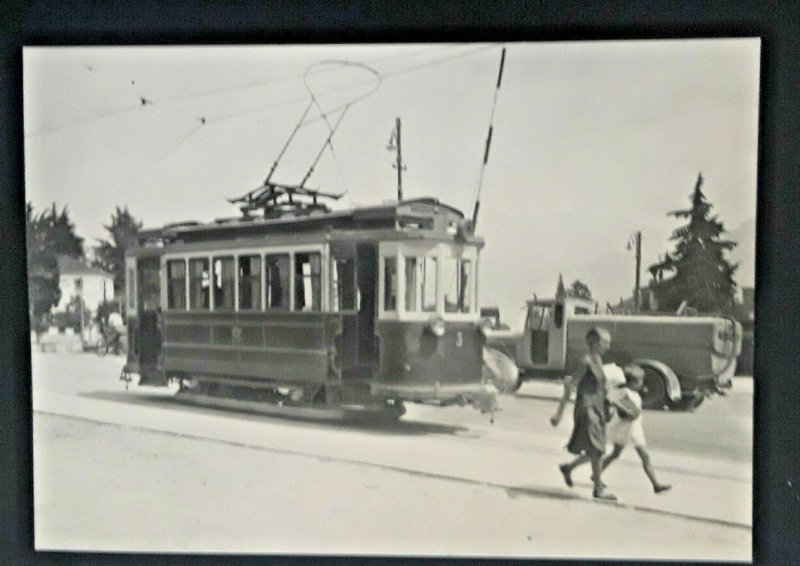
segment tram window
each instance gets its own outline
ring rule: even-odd
[[[178,260],[169,260],[167,263],[168,285],[167,292],[168,295],[167,300],[168,309],[173,309],[186,310],[186,267],[185,260],[180,259]]]
[[[319,253],[299,253],[295,255],[295,310],[300,311],[317,311],[321,310],[321,257]]]
[[[397,264],[396,257],[386,257],[384,260],[384,285],[385,289],[384,294],[384,311],[397,311]]]
[[[443,260],[442,269],[442,278],[445,289],[445,312],[454,313],[465,313],[470,312],[472,287],[471,282],[471,264],[470,260],[462,260],[447,258]]]
[[[207,259],[204,258],[200,259],[189,259],[190,279],[190,309],[195,310],[208,310],[210,307],[210,289],[209,266]]]
[[[239,257],[239,310],[261,310],[261,278],[260,257],[256,255],[254,256],[243,256]]]
[[[266,309],[289,309],[289,254],[272,254],[265,257],[265,265]]]
[[[332,258],[331,263],[331,310],[335,312],[352,310],[356,309],[355,261],[353,258]]]
[[[416,257],[406,258],[406,267],[405,271],[406,281],[406,295],[405,300],[406,311],[415,311],[434,312],[436,308],[437,278],[437,258],[428,256]]]
[[[160,303],[161,288],[160,273],[160,261],[158,257],[140,259],[138,263],[138,274],[139,280],[137,286],[139,294],[138,303],[143,310],[153,310],[157,309]]]
[[[214,310],[234,310],[235,277],[234,257],[218,257],[213,259],[214,285]]]
[[[128,290],[128,306],[129,312],[134,312],[136,308],[136,304],[135,300],[136,296],[136,272],[134,268],[129,268],[127,281],[128,285],[127,292]]]

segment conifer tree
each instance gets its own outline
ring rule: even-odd
[[[142,223],[138,221],[128,211],[127,206],[123,209],[117,206],[111,217],[111,224],[103,226],[109,234],[109,238],[105,240],[99,240],[99,246],[95,247],[95,258],[94,265],[113,274],[115,293],[119,295],[124,287],[125,281],[125,271],[124,260],[125,252],[131,240],[142,227]]]
[[[48,241],[46,231],[47,222],[45,213],[35,213],[31,203],[26,203],[26,237],[29,313],[31,321],[31,327],[37,332],[37,338],[43,327],[43,316],[60,300],[61,294],[59,286],[59,274],[56,255]]]
[[[47,239],[52,247],[52,250],[58,255],[66,255],[74,259],[82,260],[84,256],[83,243],[83,238],[79,237],[75,232],[75,227],[70,220],[66,204],[59,213],[55,203],[53,203],[50,213],[43,213],[41,217],[44,223],[43,229],[45,230]]]
[[[650,285],[658,302],[659,310],[675,311],[685,301],[700,312],[728,312],[732,309],[736,284],[733,277],[739,264],[730,264],[724,255],[736,246],[736,242],[720,238],[726,231],[717,216],[709,217],[712,206],[707,200],[701,189],[703,178],[699,173],[694,190],[690,196],[691,209],[671,211],[669,215],[688,220],[687,224],[676,229],[669,240],[676,242],[674,252],[667,252],[662,260],[648,268],[652,278]]]

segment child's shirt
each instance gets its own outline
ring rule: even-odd
[[[624,405],[629,404],[635,406],[639,411],[638,415],[635,419],[629,420],[622,419],[616,411],[614,413],[607,426],[607,430],[609,438],[614,444],[642,446],[646,445],[642,422],[642,404],[641,397],[639,393],[625,386],[615,388],[609,392],[609,401],[616,402]]]

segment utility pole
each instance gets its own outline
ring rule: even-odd
[[[392,132],[387,149],[388,150],[397,152],[396,162],[392,167],[397,169],[398,180],[397,185],[398,201],[403,201],[402,188],[402,171],[406,169],[406,168],[402,161],[401,146],[401,121],[398,116],[395,123],[395,128]]]
[[[83,287],[83,277],[77,279],[76,284],[79,299],[80,319],[80,335],[82,350],[85,345],[84,333],[85,329],[84,312]]]
[[[641,231],[636,231],[632,236],[628,243],[628,249],[631,249],[631,240],[635,248],[635,258],[636,262],[635,267],[635,281],[634,296],[635,310],[638,314],[641,304],[640,279],[641,255],[641,245],[642,235]]]

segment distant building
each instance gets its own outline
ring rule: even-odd
[[[65,311],[70,301],[82,291],[83,300],[86,308],[94,312],[103,300],[114,300],[114,278],[112,274],[98,268],[92,267],[79,260],[66,256],[58,256],[59,284],[61,292],[61,298],[58,304],[54,307],[54,311]]]

